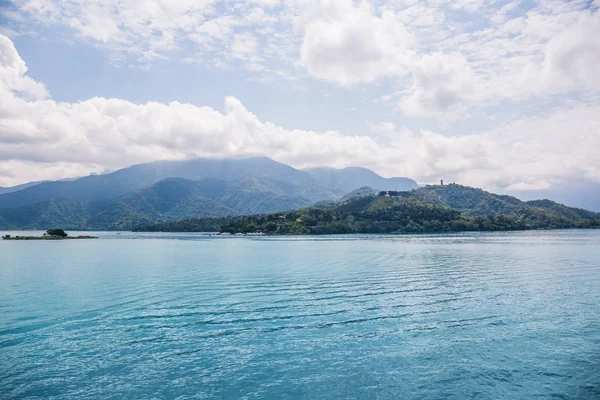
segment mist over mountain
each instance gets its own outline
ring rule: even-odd
[[[292,185],[299,186],[319,183],[307,173],[265,157],[243,159],[200,159],[181,161],[160,161],[136,165],[107,174],[89,176],[70,181],[60,181],[44,182],[15,192],[0,196],[0,208],[8,208],[33,204],[51,199],[62,198],[72,198],[88,202],[92,202],[118,198],[134,190],[151,185],[163,179],[174,177],[192,180],[200,180],[209,178],[223,180],[230,180],[247,175],[251,175],[286,182]]]
[[[342,169],[338,169],[323,167],[304,170],[321,183],[332,190],[335,194],[343,195],[359,187],[364,186],[379,190],[390,190],[403,191],[415,189],[419,186],[414,180],[407,178],[385,178],[366,168],[356,167],[350,167]]]
[[[0,229],[44,229],[55,226],[84,229],[130,229],[139,225],[188,218],[264,213],[294,209],[322,201],[333,201],[350,191],[362,186],[389,187],[395,190],[407,190],[416,186],[415,182],[406,178],[384,178],[365,168],[352,168],[330,171],[330,179],[324,179],[318,173],[299,170],[265,157],[242,159],[198,159],[182,161],[160,161],[136,165],[103,175],[95,175],[67,181],[37,182],[16,187],[9,193],[0,194]]]

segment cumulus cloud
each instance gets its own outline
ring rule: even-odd
[[[580,17],[577,22],[558,34],[549,41],[545,48],[542,75],[547,84],[557,89],[585,88],[589,89],[600,90],[600,42],[600,13],[585,14]]]
[[[590,4],[583,0],[576,0],[569,2],[559,2],[552,0],[540,0],[537,6],[518,16],[509,17],[510,12],[519,6],[520,2],[510,2],[491,14],[493,25],[483,30],[465,33],[457,37],[450,37],[441,43],[445,47],[451,48],[463,54],[478,77],[480,84],[478,88],[482,101],[491,102],[504,99],[527,99],[539,96],[560,94],[564,95],[597,93],[599,89],[597,71],[600,67],[598,40],[600,36],[600,16],[597,3]]]
[[[4,35],[0,35],[0,81],[3,86],[0,91],[5,92],[8,90],[19,92],[35,99],[41,99],[49,96],[44,85],[37,82],[25,75],[27,71],[25,63],[19,56],[11,40]]]
[[[407,95],[400,100],[400,108],[406,115],[423,116],[438,115],[458,111],[463,111],[477,99],[477,81],[473,71],[463,56],[457,53],[447,54],[435,53],[431,55],[425,55],[412,67],[413,83]]]
[[[288,130],[267,121],[263,121],[251,112],[235,97],[226,97],[224,111],[177,102],[167,103],[150,102],[139,104],[120,99],[98,97],[75,103],[58,102],[43,98],[32,98],[13,83],[15,78],[10,72],[17,66],[26,67],[17,52],[6,51],[0,68],[0,182],[3,186],[43,179],[56,179],[116,169],[136,163],[164,159],[187,159],[195,157],[237,157],[255,155],[265,155],[297,167],[328,165],[335,167],[358,165],[368,167],[387,176],[408,176],[422,182],[434,182],[440,179],[489,188],[541,188],[558,180],[571,179],[600,181],[600,162],[596,153],[600,146],[600,106],[580,104],[557,110],[545,116],[519,120],[484,133],[448,136],[429,131],[416,132],[390,123],[375,124],[363,135],[349,136],[337,131]],[[9,39],[0,35],[0,42],[11,44],[2,48],[15,49]],[[31,81],[34,87],[42,87],[38,82]],[[22,73],[20,79],[28,78]]]
[[[372,6],[365,2],[355,5],[351,0],[335,1],[320,0],[312,4],[307,14],[302,45],[300,50],[302,61],[312,76],[342,85],[350,85],[373,82],[386,77],[401,79],[410,73],[412,83],[410,88],[405,89],[399,105],[401,112],[413,116],[436,116],[464,110],[475,100],[477,81],[473,70],[464,56],[456,52],[449,53],[435,52],[430,54],[418,52],[416,37],[407,30],[402,21],[410,17],[413,24],[424,25],[428,20],[416,20],[411,12],[396,13],[391,9],[383,9],[380,16],[376,15]],[[418,12],[423,16],[423,8],[419,6]]]
[[[505,99],[523,99],[557,93],[594,92],[599,91],[600,49],[600,15],[597,2],[590,4],[583,0],[576,0],[567,3],[550,0],[542,0],[524,14],[510,18],[521,1],[486,3],[479,0],[414,2],[385,2],[379,7],[363,2],[356,4],[348,0],[330,1],[319,0],[310,3],[316,12],[310,13],[304,25],[301,58],[309,73],[317,78],[344,86],[374,82],[386,77],[396,81],[401,95],[398,106],[405,115],[421,117],[459,115],[476,103],[492,104]],[[490,24],[474,31],[464,20],[450,18],[452,10],[463,10],[490,19]]]
[[[369,4],[365,2],[355,6],[351,0],[335,1],[320,0],[316,2],[309,8],[301,50],[301,57],[309,72],[316,77],[345,85],[368,82],[372,82],[381,77],[400,75],[406,72],[406,64],[414,55],[413,47],[414,39],[394,14],[386,11],[381,17],[374,15]]]

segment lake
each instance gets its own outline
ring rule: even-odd
[[[95,233],[101,239],[70,241],[0,241],[0,399],[40,398],[63,399],[275,399],[298,398],[343,399],[600,399],[600,231],[568,230],[500,233],[469,233],[446,235],[369,235],[302,237],[217,238],[199,234],[173,234]]]

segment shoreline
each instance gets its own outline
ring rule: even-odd
[[[88,239],[98,239],[98,237],[94,236],[87,236],[65,237],[51,237],[45,236],[47,237],[41,236],[17,236],[13,237],[2,237],[3,240],[11,240],[15,241],[20,240],[48,240],[52,241],[57,240],[67,240]]]
[[[124,231],[106,230],[92,231],[95,233],[111,233],[119,235],[122,233],[145,234],[202,234],[206,236],[225,238],[256,237],[295,237],[343,236],[362,235],[391,236],[430,235],[446,235],[472,233],[505,233],[534,232],[571,231],[600,230],[600,227],[571,227],[569,228],[552,228],[522,229],[492,230],[477,230],[443,231],[399,232],[357,232],[323,233],[303,233],[299,234],[289,233],[272,233],[254,232],[248,233],[238,232],[234,233],[224,232],[196,231]],[[100,239],[100,236],[90,236],[86,235],[65,237],[21,236],[12,236],[8,238],[0,235],[0,239],[12,241],[21,240],[67,240]]]
[[[204,233],[210,236],[231,237],[267,237],[290,236],[324,236],[333,235],[337,236],[348,235],[430,235],[449,234],[472,233],[490,233],[513,232],[557,231],[594,230],[600,230],[600,227],[570,227],[566,228],[545,228],[525,229],[471,230],[443,231],[426,231],[404,232],[350,232],[328,233],[286,233],[242,232],[217,232],[195,231],[155,231],[147,230],[127,231],[125,232],[138,233]],[[117,232],[115,231],[101,231],[104,232]]]

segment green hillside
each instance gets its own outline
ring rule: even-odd
[[[254,157],[238,159],[218,159],[206,158],[172,161],[160,161],[135,165],[109,173],[59,181],[33,182],[9,188],[0,188],[0,229],[43,229],[58,226],[69,229],[114,230],[130,229],[140,225],[200,217],[268,213],[299,208],[322,202],[337,201],[340,196],[358,187],[373,184],[373,188],[382,187],[397,190],[417,187],[416,182],[406,178],[384,178],[365,168],[327,169],[324,175],[316,171],[309,172],[299,170],[266,157]]]
[[[60,226],[67,229],[106,230],[129,230],[137,226],[192,218],[234,216],[234,215],[267,213],[304,207],[311,204],[310,200],[296,195],[297,187],[291,184],[254,176],[244,176],[228,181],[209,179],[195,181],[179,178],[168,178],[147,187],[136,190],[112,201],[106,200],[92,203],[74,199],[54,199],[16,208],[0,208],[0,229],[45,229],[55,226]]]
[[[437,232],[512,230],[576,228],[600,228],[600,214],[571,208],[547,200],[525,203],[513,197],[497,195],[478,189],[457,185],[442,186],[428,186],[408,192],[386,192],[377,195],[355,196],[330,205],[323,205],[282,213],[242,216],[224,221],[219,230],[232,233],[263,232],[267,234],[335,234],[356,233]],[[215,226],[215,221],[210,225],[204,219],[162,224],[159,229],[155,226],[144,227],[140,230],[184,231],[207,230],[207,226]]]
[[[222,190],[222,182],[197,182],[176,178],[169,178],[147,188],[141,189],[125,196],[98,213],[92,216],[82,224],[86,228],[104,230],[127,230],[136,226],[159,222],[170,221],[184,218],[229,215],[235,214],[234,210],[202,195],[207,192],[213,194]]]
[[[108,200],[113,201],[136,190],[148,187],[168,178],[180,178],[195,181],[210,179],[224,181],[231,181],[249,175],[268,179],[272,181],[281,181],[296,187],[318,184],[318,181],[309,174],[265,157],[255,157],[244,159],[199,159],[180,161],[158,161],[150,163],[136,165],[107,174],[90,176],[68,181],[62,181],[42,182],[29,187],[22,185],[23,189],[10,193],[0,194],[0,208],[12,208],[35,204],[53,199],[66,198],[89,202]]]
[[[308,199],[303,198],[289,194],[280,186],[268,179],[251,176],[236,179],[230,182],[222,196],[218,197],[219,202],[237,211],[238,214],[251,214],[266,213],[281,210],[287,210],[302,207],[311,203]]]
[[[71,199],[55,199],[12,209],[0,209],[0,228],[5,229],[46,229],[53,226],[70,227],[77,226],[81,221],[86,219],[90,214],[91,205],[82,201]]]
[[[433,185],[420,188],[409,194],[429,203],[445,206],[462,211],[465,215],[474,216],[501,215],[510,216],[516,220],[520,220],[534,228],[569,227],[572,222],[598,219],[600,214],[585,210],[565,206],[549,200],[540,200],[524,202],[512,196],[492,194],[483,190],[455,184],[445,185],[446,186]]]

